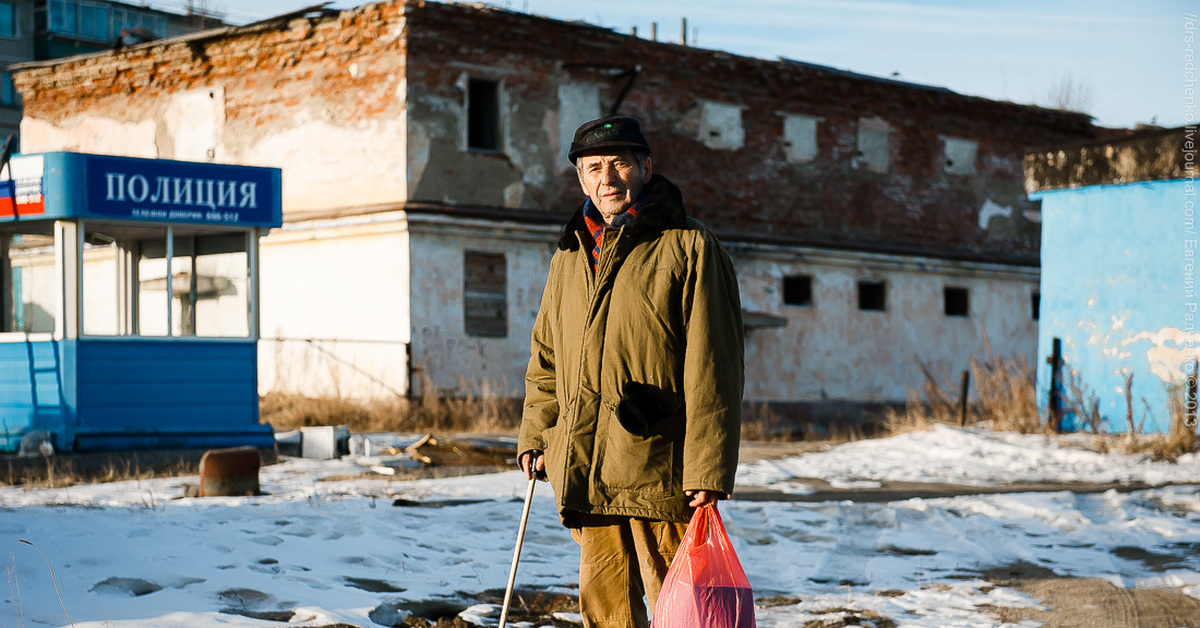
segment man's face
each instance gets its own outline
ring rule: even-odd
[[[585,155],[578,158],[577,163],[580,183],[584,192],[598,209],[607,223],[630,207],[638,197],[651,174],[651,165],[648,156],[643,164],[639,164],[632,150],[628,149],[620,149],[611,154]]]

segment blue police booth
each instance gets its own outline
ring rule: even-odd
[[[14,156],[0,175],[0,451],[11,452],[31,443],[64,451],[273,446],[272,429],[258,421],[257,368],[258,311],[258,242],[261,235],[281,224],[281,172],[277,169],[60,152]]]

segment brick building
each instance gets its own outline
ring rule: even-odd
[[[613,110],[639,117],[654,149],[655,169],[681,186],[690,213],[708,223],[727,243],[739,272],[747,327],[747,402],[770,402],[797,415],[857,417],[865,405],[899,401],[922,380],[919,367],[955,373],[984,351],[985,333],[996,353],[1035,359],[1040,214],[1023,190],[1022,158],[1029,147],[1092,138],[1096,132],[1088,116],[955,94],[949,90],[860,75],[793,61],[770,61],[637,38],[594,26],[475,6],[396,0],[201,33],[73,59],[18,66],[14,80],[27,106],[21,128],[25,152],[69,150],[282,167],[285,226],[263,241],[263,347],[260,357],[263,387],[356,395],[420,393],[424,387],[520,396],[530,330],[557,234],[582,197],[565,150],[576,125]]]

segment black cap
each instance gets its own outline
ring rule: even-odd
[[[568,153],[569,160],[574,163],[582,154],[615,148],[632,148],[649,154],[651,148],[642,134],[638,120],[628,117],[606,117],[584,123],[576,131]]]

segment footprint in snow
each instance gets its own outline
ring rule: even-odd
[[[96,584],[91,588],[90,592],[106,596],[127,597],[137,597],[160,591],[163,587],[157,584],[137,578],[111,577]]]
[[[160,584],[138,578],[110,577],[94,585],[89,591],[101,595],[123,597],[137,597],[156,592],[165,588],[181,589],[192,584],[206,582],[204,578],[184,577],[169,578]]]

